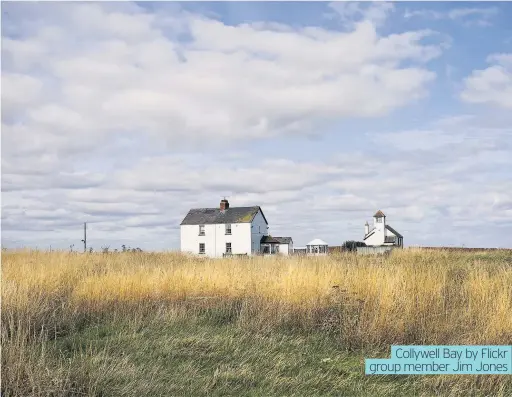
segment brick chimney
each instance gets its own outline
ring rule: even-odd
[[[222,201],[221,199],[220,206],[220,210],[223,211],[229,208],[229,204],[228,200],[224,199]]]

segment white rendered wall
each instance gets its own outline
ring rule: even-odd
[[[204,225],[205,236],[199,236],[199,225],[181,225],[181,251],[195,254],[199,254],[199,243],[205,243],[205,251],[204,255],[210,257],[222,257],[226,250],[226,243],[231,243],[232,254],[251,254],[251,229],[249,223],[240,223],[236,224],[231,224],[231,235],[225,235],[225,224]]]
[[[290,253],[290,249],[288,244],[279,244],[279,254],[284,255],[289,255]]]
[[[376,228],[376,229],[372,235],[365,240],[363,241],[369,246],[376,246],[383,245],[384,243],[385,233],[384,235],[384,230],[380,228]]]

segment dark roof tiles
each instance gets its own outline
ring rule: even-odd
[[[292,242],[292,238],[290,237],[280,237],[266,236],[262,236],[260,243],[266,243],[285,244],[291,244]]]
[[[230,207],[227,209],[222,211],[218,208],[205,208],[191,209],[181,223],[182,225],[220,224],[251,223],[254,218],[260,210],[266,223],[268,224],[263,212],[259,206],[253,206],[251,207]]]

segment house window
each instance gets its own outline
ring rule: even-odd
[[[382,218],[376,218],[376,222],[378,223],[382,223]]]
[[[199,225],[199,236],[204,236],[205,234],[205,226],[203,225]]]
[[[199,254],[204,254],[205,252],[205,243],[200,243],[199,246]]]
[[[226,253],[231,254],[232,252],[231,243],[226,243]]]
[[[225,227],[225,234],[227,235],[231,235],[231,224],[226,224]]]

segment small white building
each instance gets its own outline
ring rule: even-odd
[[[311,241],[306,245],[306,254],[311,255],[327,255],[328,251],[328,244],[322,240],[320,239],[315,239]]]
[[[364,241],[367,246],[390,246],[403,247],[403,236],[390,226],[391,225],[386,224],[386,217],[383,212],[378,210],[373,217],[374,221],[373,227],[371,230],[367,221],[365,224],[365,230]]]
[[[209,257],[222,257],[228,255],[252,255],[259,254],[268,247],[269,253],[282,253],[287,254],[293,251],[293,243],[291,238],[287,237],[274,238],[267,243],[269,225],[260,206],[243,207],[230,207],[229,202],[223,199],[218,208],[205,208],[191,209],[181,223],[180,228],[181,252],[203,255]]]
[[[275,254],[286,255],[284,256],[290,255],[294,252],[293,241],[291,237],[274,237],[269,235],[262,237],[260,242],[261,248],[261,252],[265,255]]]

